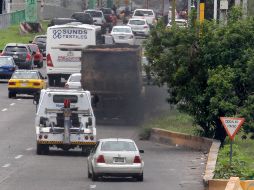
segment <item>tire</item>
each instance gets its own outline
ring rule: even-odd
[[[89,179],[93,176],[92,175],[89,171],[89,167],[88,166],[87,176]]]
[[[37,147],[36,151],[37,155],[42,155],[43,153],[43,145],[37,143]]]
[[[8,98],[12,98],[12,92],[9,91],[8,94]]]
[[[91,173],[92,176],[91,177],[92,181],[97,181],[98,180],[98,176],[95,174],[93,170],[92,171],[92,175]]]
[[[8,94],[8,98],[15,98],[16,97],[16,93],[9,91]]]
[[[141,174],[140,175],[136,177],[137,181],[143,181],[143,173]]]
[[[82,146],[82,155],[87,157],[88,155],[89,157],[90,152],[90,148],[88,148],[84,146]]]

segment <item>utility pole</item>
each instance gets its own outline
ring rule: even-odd
[[[248,9],[248,0],[243,0],[242,6],[243,10],[243,18],[246,18],[247,17]]]
[[[214,0],[214,19],[216,23],[217,19],[217,12],[218,6],[217,8],[218,1],[216,0]]]
[[[240,6],[241,2],[241,0],[235,0],[235,6]]]
[[[172,0],[172,18],[171,19],[173,20],[171,20],[173,27],[175,24],[175,19],[176,11],[175,13],[176,7],[176,0]],[[170,3],[170,0],[169,1]]]
[[[228,0],[220,0],[220,23],[223,25],[227,23],[227,19],[226,16],[228,8]]]
[[[162,9],[161,12],[163,18],[164,15],[164,0],[162,0]]]

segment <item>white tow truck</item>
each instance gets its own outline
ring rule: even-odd
[[[49,148],[52,147],[60,148],[66,150],[80,148],[85,155],[89,153],[91,148],[93,148],[96,143],[96,133],[95,118],[92,107],[91,102],[92,99],[89,91],[85,91],[81,89],[55,89],[50,88],[41,90],[40,98],[34,101],[38,103],[35,121],[36,134],[37,146],[37,154],[49,154]]]

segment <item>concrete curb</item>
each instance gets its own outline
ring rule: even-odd
[[[174,132],[162,129],[156,128],[152,128],[151,133],[150,140],[156,142],[164,144],[177,145],[205,152],[205,153],[209,153],[208,156],[205,173],[203,179],[205,185],[208,185],[209,180],[212,180],[214,176],[214,172],[216,164],[218,153],[220,146],[221,142],[213,139],[212,139],[201,137],[194,136],[176,132]]]

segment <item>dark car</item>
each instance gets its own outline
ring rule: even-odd
[[[45,59],[46,57],[46,42],[47,36],[45,35],[39,35],[35,36],[32,42],[29,43],[33,43],[37,45],[40,50],[40,51]]]
[[[12,57],[8,56],[0,56],[0,78],[3,79],[7,79],[11,78],[11,77],[13,73],[16,69],[15,63]]]
[[[83,24],[88,24],[92,25],[94,23],[93,20],[92,16],[88,13],[80,12],[75,12],[71,17],[72,19],[76,19],[77,21],[82,23]]]
[[[13,57],[15,63],[18,67],[20,69],[33,69],[34,66],[33,61],[33,55],[31,50],[28,45],[24,44],[10,43],[8,43],[3,50],[2,55],[5,56],[9,56]]]
[[[53,18],[48,25],[50,27],[51,26],[58,25],[62,25],[73,22],[77,22],[77,20],[73,18]]]

